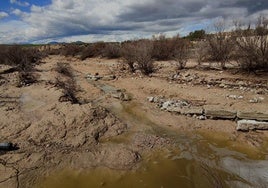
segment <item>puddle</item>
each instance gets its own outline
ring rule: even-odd
[[[213,180],[210,174],[205,174],[205,172],[202,168],[197,162],[193,160],[179,159],[175,160],[167,159],[162,156],[157,155],[155,156],[159,156],[145,162],[139,170],[132,172],[125,172],[115,171],[107,169],[97,169],[93,170],[89,173],[79,173],[75,174],[70,171],[62,172],[59,176],[59,174],[42,182],[42,185],[36,186],[39,188],[54,188],[58,187],[71,188],[97,187],[118,188],[132,187],[134,188],[138,187],[143,188],[161,188],[182,187],[186,188],[199,187],[205,187],[209,188],[214,186],[212,182]],[[217,171],[218,174],[221,174],[222,178],[229,179],[235,181],[239,179],[234,176],[230,175],[223,172]],[[224,188],[229,186],[223,182]]]
[[[117,171],[105,168],[99,168],[88,171],[76,172],[69,170],[62,172],[56,173],[47,178],[41,183],[37,184],[36,188],[59,188],[57,187],[72,188],[102,187],[113,188],[137,187],[146,188],[171,188],[175,187],[192,188],[212,188],[216,187],[223,188],[239,187],[243,188],[252,187],[268,187],[268,171],[267,150],[258,149],[252,150],[249,148],[242,147],[243,143],[240,144],[229,140],[224,136],[220,139],[196,132],[187,133],[183,133],[162,128],[146,117],[145,113],[139,110],[139,106],[133,103],[128,103],[114,102],[110,109],[117,116],[124,121],[132,126],[130,132],[119,138],[114,140],[114,143],[126,142],[128,136],[138,131],[147,131],[170,138],[175,141],[175,146],[174,150],[152,153],[148,156],[143,156],[143,160],[138,169],[134,171]],[[235,148],[232,144],[236,144]]]

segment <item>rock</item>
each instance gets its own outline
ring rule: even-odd
[[[197,119],[202,120],[206,120],[207,119],[206,116],[202,115],[198,117],[197,118]]]
[[[252,99],[248,101],[251,103],[259,103],[263,101],[264,99],[264,97],[255,97]]]
[[[110,81],[116,79],[116,76],[114,75],[107,75],[103,77],[102,80],[105,81]]]
[[[181,114],[189,114],[193,115],[194,114],[199,115],[203,114],[203,108],[197,107],[192,107],[190,108],[182,108],[181,110]]]
[[[168,110],[166,109],[174,103],[171,101],[167,101],[163,103],[161,107],[161,110]]]
[[[238,85],[242,85],[242,86],[246,84],[242,81],[238,81],[237,83]]]
[[[243,96],[231,95],[226,96],[231,99],[243,99],[244,97]]]
[[[262,101],[266,98],[262,97],[259,97],[257,99],[260,101]]]
[[[222,83],[218,86],[221,88],[225,88],[227,86],[223,83]]]
[[[86,77],[88,80],[91,80],[95,81],[99,80],[103,78],[104,77],[100,76],[96,73],[95,75],[87,74]]]
[[[174,106],[179,107],[190,107],[190,103],[187,101],[183,100],[181,101],[180,99],[178,102],[177,100],[175,104],[174,105]]]
[[[236,130],[238,131],[242,131],[257,130],[268,130],[268,122],[261,122],[253,120],[242,120],[238,121]]]
[[[148,97],[148,99],[147,97],[148,101],[152,103],[153,101],[154,103],[154,97]]]
[[[258,120],[261,121],[268,121],[268,113],[254,112],[244,112],[240,111],[237,113],[237,117],[240,119]]]
[[[117,99],[119,99],[123,101],[130,101],[131,100],[131,96],[127,94],[122,92],[117,92],[119,93],[113,93],[111,96]]]
[[[227,97],[232,99],[236,99],[239,98],[235,95],[229,95]]]
[[[255,97],[254,99],[249,100],[250,103],[258,103],[258,101]]]
[[[260,89],[256,91],[256,94],[263,95],[265,94],[264,90]]]
[[[125,101],[130,101],[131,100],[131,96],[129,94],[125,93],[121,93],[120,100]]]
[[[180,107],[169,106],[166,110],[170,112],[174,112],[185,115],[199,115],[203,114],[203,108],[199,107],[184,108]]]
[[[212,106],[214,107],[205,107],[205,115],[208,117],[215,119],[232,119],[236,118],[237,114],[237,112],[233,110],[220,109],[216,106]]]

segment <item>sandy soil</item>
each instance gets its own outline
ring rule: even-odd
[[[136,168],[143,155],[155,149],[166,147],[172,147],[172,140],[157,134],[151,128],[157,126],[165,129],[183,132],[198,131],[204,133],[223,135],[234,142],[246,144],[246,147],[262,147],[263,141],[268,139],[268,133],[260,131],[245,133],[235,131],[236,122],[227,120],[209,120],[202,121],[192,117],[177,115],[161,110],[146,99],[150,96],[161,96],[172,99],[182,99],[206,105],[214,105],[233,110],[255,110],[261,112],[268,112],[268,87],[267,83],[268,75],[236,74],[232,70],[224,71],[193,68],[196,62],[192,61],[187,69],[177,72],[172,62],[157,62],[158,71],[149,77],[145,77],[138,73],[130,74],[125,70],[121,70],[120,60],[88,59],[84,61],[58,56],[50,56],[45,59],[43,64],[37,66],[38,82],[32,85],[20,88],[16,87],[16,73],[0,74],[0,142],[8,141],[18,144],[19,150],[0,153],[0,187],[29,187],[37,181],[39,177],[47,175],[52,171],[62,169],[66,166],[77,169],[85,169],[100,166],[104,166],[114,169],[127,169]],[[79,89],[77,96],[84,104],[72,104],[68,102],[58,102],[62,92],[53,85],[58,74],[54,69],[57,62],[69,63],[74,70],[75,80]],[[108,85],[122,90],[130,96],[132,100],[123,102],[115,98],[109,93],[105,93],[99,88],[89,83],[85,76],[89,74],[94,75],[115,75],[116,79],[107,81],[101,80],[97,83]],[[252,103],[248,101],[256,97],[263,97],[262,101],[258,103]],[[230,95],[244,96],[242,99],[229,98]],[[9,68],[2,66],[0,72]],[[181,75],[180,79],[173,75]],[[224,83],[220,85],[215,83]],[[135,126],[138,122],[139,126]]]

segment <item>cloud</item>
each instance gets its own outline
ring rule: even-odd
[[[12,4],[15,4],[19,6],[26,7],[30,6],[30,3],[26,2],[27,1],[14,0],[10,0],[11,5]]]
[[[11,13],[17,16],[22,17],[27,15],[27,14],[19,9],[13,9]]]
[[[157,33],[177,34],[179,32],[185,34],[195,27],[200,28],[202,24],[205,28],[209,23],[216,18],[223,18],[227,20],[239,19],[240,18],[246,20],[251,19],[260,13],[267,15],[268,5],[267,0],[234,0],[140,0],[52,0],[51,5],[43,6],[32,5],[29,12],[23,12],[16,9],[11,12],[21,17],[22,25],[28,25],[22,30],[18,29],[9,35],[21,34],[23,40],[32,42],[54,40],[79,40],[79,37],[85,41],[94,40],[122,40],[134,37],[147,37]],[[14,3],[21,1],[10,0]]]
[[[5,12],[0,12],[0,19],[10,16]]]

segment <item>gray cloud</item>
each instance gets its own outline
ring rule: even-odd
[[[268,15],[268,4],[267,0],[170,0],[73,0],[52,0],[52,4],[43,7],[32,5],[30,13],[23,12],[17,9],[13,10],[13,14],[21,16],[21,24],[24,27],[20,30],[18,29],[10,33],[5,33],[11,37],[7,37],[12,41],[12,36],[24,36],[18,41],[45,41],[55,39],[60,40],[76,39],[81,36],[85,41],[87,36],[89,40],[119,40],[128,39],[128,37],[146,37],[160,32],[164,33],[175,34],[179,32],[186,33],[197,24],[199,28],[203,24],[204,26],[216,18],[223,18],[230,20],[239,18],[249,20],[260,14]],[[21,2],[16,0],[10,0],[14,3]],[[0,42],[4,42],[4,38],[0,38]]]

